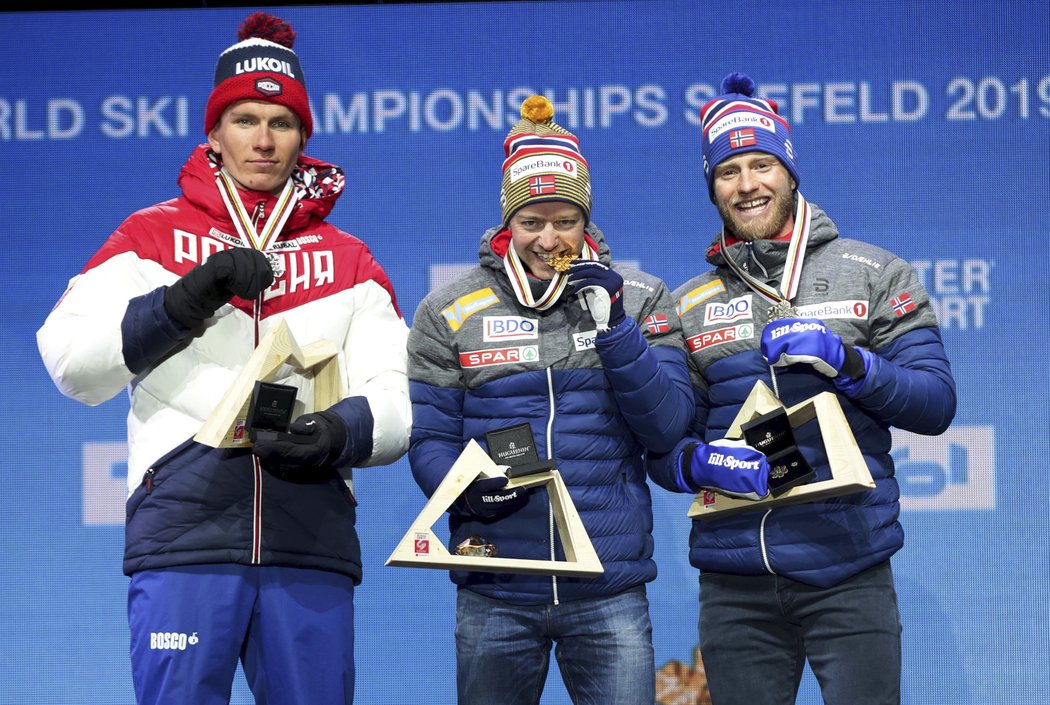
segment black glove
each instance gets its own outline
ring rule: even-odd
[[[524,488],[502,489],[508,482],[508,477],[479,478],[468,486],[461,495],[460,500],[456,503],[463,513],[470,514],[482,519],[491,520],[506,516],[521,509],[527,501],[527,495]]]
[[[338,415],[330,411],[322,411],[303,415],[291,424],[287,433],[260,431],[253,434],[253,451],[265,469],[278,471],[326,468],[338,458],[345,446],[347,439],[347,427]]]
[[[270,263],[262,252],[251,248],[235,248],[214,253],[206,261],[195,267],[168,288],[165,293],[164,306],[170,316],[190,329],[198,327],[220,307],[236,295],[247,300],[253,300],[272,284],[274,277]]]

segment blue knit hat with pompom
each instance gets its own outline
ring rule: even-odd
[[[754,97],[755,83],[750,76],[740,73],[730,73],[721,82],[721,95],[705,104],[701,111],[702,129],[702,151],[704,159],[704,171],[710,196],[713,202],[713,173],[716,166],[726,159],[740,153],[756,151],[772,154],[782,162],[793,178],[797,187],[800,181],[788,122],[778,114],[778,107],[775,101]]]

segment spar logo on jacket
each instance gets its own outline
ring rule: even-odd
[[[459,354],[460,365],[464,368],[472,368],[535,362],[539,360],[539,345],[524,345],[520,346],[509,347],[463,352]]]

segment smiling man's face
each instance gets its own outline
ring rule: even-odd
[[[727,230],[739,240],[750,241],[774,238],[791,232],[793,225],[793,192],[796,185],[787,169],[775,156],[762,152],[748,152],[723,160],[714,168],[713,185],[714,201]]]

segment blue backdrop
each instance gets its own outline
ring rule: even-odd
[[[675,287],[707,266],[701,255],[719,224],[702,184],[697,112],[728,71],[748,71],[791,121],[804,195],[835,218],[843,234],[889,248],[915,264],[937,305],[960,394],[959,412],[952,428],[939,438],[897,437],[906,546],[894,559],[904,625],[905,703],[1045,703],[1050,626],[1047,500],[1048,290],[1045,259],[1050,213],[1050,14],[1046,0],[709,3],[690,1],[580,2],[469,3],[272,8],[294,26],[318,128],[307,152],[344,166],[349,187],[330,220],[365,240],[387,269],[407,319],[432,285],[474,260],[480,232],[497,221],[502,141],[524,96],[542,91],[556,103],[557,121],[577,133],[593,172],[594,214],[618,259],[634,261]],[[7,703],[131,703],[122,547],[126,397],[89,409],[59,395],[40,363],[33,335],[70,278],[130,211],[175,195],[177,170],[198,142],[215,59],[230,44],[246,9],[3,14],[8,58],[0,79],[4,244],[0,265],[2,328],[0,412],[8,449],[1,457],[0,701]],[[453,590],[444,572],[382,565],[424,502],[404,462],[356,473],[366,577],[357,595],[359,704],[453,702]],[[686,560],[688,498],[656,490],[658,579],[650,588],[663,702],[698,703],[670,673],[691,669],[696,646],[697,576]],[[543,703],[570,702],[553,674]],[[799,702],[820,702],[816,685],[807,674]],[[251,702],[240,677],[233,702]]]

